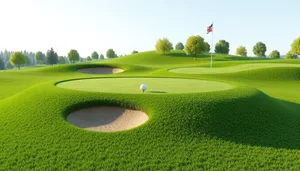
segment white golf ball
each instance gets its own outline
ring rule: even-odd
[[[141,84],[140,87],[141,90],[144,91],[147,89],[147,85],[145,84]]]

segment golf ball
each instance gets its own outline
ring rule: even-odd
[[[141,84],[140,87],[141,90],[144,91],[147,89],[147,85],[145,84]]]

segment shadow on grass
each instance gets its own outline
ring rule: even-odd
[[[168,92],[160,91],[149,91],[149,93],[160,94],[164,94]]]

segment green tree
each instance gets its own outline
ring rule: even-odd
[[[45,63],[45,56],[42,52],[38,51],[39,52],[36,52],[34,57],[38,64],[42,64]]]
[[[15,67],[9,62],[11,61],[7,61],[6,66],[5,64],[6,68],[7,69],[11,69]]]
[[[99,58],[99,54],[95,51],[94,51],[91,56],[93,60],[98,60]]]
[[[131,54],[135,54],[139,52],[135,50],[133,50]]]
[[[253,48],[253,52],[256,56],[261,57],[265,57],[265,53],[267,50],[266,45],[265,44],[261,42],[257,42],[254,46]]]
[[[59,56],[58,61],[59,64],[66,64],[66,60],[65,57],[61,56]]]
[[[236,55],[245,56],[247,56],[247,50],[245,46],[239,46],[236,50]]]
[[[5,70],[5,64],[2,58],[0,56],[0,70]]]
[[[72,49],[71,49],[68,54],[68,58],[71,63],[75,63],[75,62],[80,60],[80,57],[78,52],[76,51],[78,50]]]
[[[87,61],[92,61],[92,59],[89,55],[87,58]]]
[[[292,50],[291,48],[291,53],[296,55],[300,55],[300,36],[296,39],[295,39],[291,45],[291,46]]]
[[[109,49],[108,51],[107,49],[106,56],[108,58],[116,58],[117,56],[114,50],[113,49]]]
[[[102,59],[104,59],[104,55],[102,53],[100,56],[100,59],[104,60]]]
[[[228,54],[229,52],[229,42],[228,42],[225,40],[218,40],[220,41],[216,43],[215,48],[215,52],[217,53],[224,54]]]
[[[57,54],[53,49],[52,47],[51,49],[47,51],[46,55],[47,63],[51,65],[57,64],[58,62],[58,55]]]
[[[198,54],[204,51],[205,47],[204,40],[201,36],[197,35],[195,36],[191,36],[187,39],[186,44],[184,49],[186,54],[189,55],[195,56],[195,60],[197,56],[197,54]]]
[[[291,52],[290,50],[284,57],[284,58],[289,59],[297,59],[298,57],[298,56],[292,53]]]
[[[279,51],[275,50],[274,50],[270,53],[269,57],[270,55],[270,58],[276,58],[276,59],[280,58],[280,54]]]
[[[19,52],[15,52],[11,54],[10,59],[10,63],[15,66],[17,66],[20,70],[20,66],[26,64],[27,60],[27,55],[26,57],[23,53]]]
[[[171,42],[166,38],[162,38],[164,39],[159,39],[157,42],[155,48],[156,46],[156,51],[159,53],[165,54],[166,52],[170,52],[173,48],[173,46]]]
[[[210,52],[210,44],[206,42],[204,42],[204,52]]]
[[[180,42],[178,42],[175,47],[176,50],[183,50],[184,49],[184,45]]]

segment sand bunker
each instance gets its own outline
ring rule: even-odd
[[[84,73],[87,74],[113,74],[123,72],[124,70],[118,68],[102,67],[96,67],[94,68],[87,68],[78,70],[78,72]]]
[[[94,107],[82,109],[74,112],[67,116],[67,121],[76,126],[90,130],[93,130],[103,132],[109,132],[120,131],[130,129],[138,126],[144,123],[148,120],[148,115],[141,111],[123,108],[121,107],[111,107],[103,106],[101,107]]]

